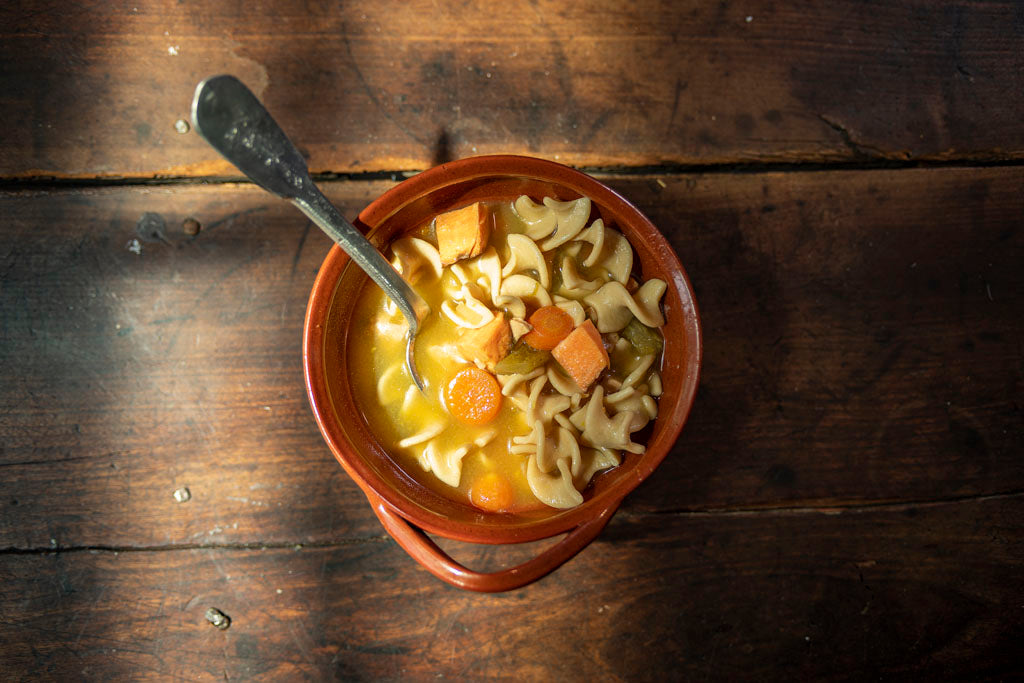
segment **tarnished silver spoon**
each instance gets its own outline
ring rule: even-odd
[[[429,306],[400,276],[377,249],[336,209],[311,180],[306,163],[299,152],[252,92],[238,79],[229,75],[217,75],[204,80],[197,86],[192,106],[192,118],[196,131],[221,154],[260,187],[292,202],[343,249],[395,303],[404,315],[409,325],[406,348],[406,365],[415,384],[422,392],[424,385],[415,365],[414,344],[421,323],[429,311]]]

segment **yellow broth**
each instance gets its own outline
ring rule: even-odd
[[[418,282],[414,287],[431,307],[432,314],[424,321],[416,343],[416,363],[427,388],[422,396],[415,388],[404,365],[406,325],[400,315],[392,316],[384,312],[387,299],[380,289],[369,283],[364,287],[354,309],[348,363],[354,394],[368,425],[383,447],[408,474],[426,486],[453,500],[472,505],[471,492],[475,483],[487,475],[496,474],[511,485],[514,500],[503,512],[513,512],[544,507],[531,490],[526,477],[527,455],[510,453],[512,438],[529,433],[531,428],[524,414],[505,396],[496,419],[483,426],[466,424],[453,417],[445,407],[444,389],[454,375],[472,364],[454,360],[442,350],[454,347],[460,328],[440,311],[445,297],[445,284],[454,284],[454,276],[447,267],[440,278]],[[443,453],[471,444],[462,461],[461,478],[457,487],[451,487],[423,468],[416,457],[424,444],[402,447],[399,441],[442,421],[445,429],[432,440]],[[525,231],[525,227],[507,201],[488,204],[495,218],[490,244],[503,256],[507,249],[506,234]],[[627,351],[612,349],[610,375],[622,379],[636,364],[639,358]],[[424,225],[411,234],[435,243],[430,225]],[[383,382],[385,401],[381,401],[378,385],[390,370],[390,379]],[[483,447],[473,444],[493,432],[494,436]],[[555,254],[545,254],[550,263]]]
[[[446,270],[441,279],[416,284],[416,290],[430,305],[432,313],[425,321],[416,341],[417,367],[426,385],[425,396],[411,394],[411,407],[402,415],[402,402],[411,381],[404,366],[404,323],[384,313],[386,295],[371,283],[364,287],[354,312],[352,331],[365,331],[367,343],[350,343],[348,365],[356,398],[371,429],[382,445],[411,476],[441,494],[460,502],[469,503],[472,484],[488,473],[495,472],[512,484],[514,502],[507,512],[541,507],[526,481],[526,456],[508,453],[512,438],[529,432],[524,415],[504,398],[497,418],[482,427],[466,424],[452,417],[444,406],[443,394],[445,386],[456,373],[471,364],[456,364],[431,350],[455,343],[459,329],[450,319],[439,313],[445,297],[443,283],[454,276]],[[452,488],[421,468],[415,454],[421,447],[402,448],[398,442],[437,421],[443,421],[447,427],[434,441],[441,451],[451,451],[494,431],[495,437],[483,447],[473,446],[463,459],[459,487]],[[402,372],[394,381],[396,393],[401,392],[402,399],[382,405],[379,399],[377,385],[384,373],[397,364]],[[507,220],[515,215],[492,204],[496,223],[489,243],[500,251],[504,248]],[[414,233],[430,238],[429,225]]]

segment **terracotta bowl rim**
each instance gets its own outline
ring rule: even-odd
[[[339,246],[333,245],[319,269],[310,294],[303,330],[303,367],[310,406],[321,433],[337,460],[371,501],[379,499],[411,523],[428,532],[452,539],[482,543],[508,543],[538,540],[569,531],[619,506],[623,498],[645,480],[668,454],[679,435],[693,407],[701,369],[703,349],[700,317],[691,283],[679,259],[660,231],[629,201],[593,177],[553,161],[519,155],[487,155],[461,159],[436,166],[398,183],[369,204],[354,222],[372,240],[377,227],[408,204],[448,185],[484,178],[525,178],[556,184],[589,197],[597,206],[608,206],[632,216],[630,228],[664,244],[662,257],[671,261],[673,273],[669,288],[685,293],[685,305],[692,307],[692,319],[684,322],[693,328],[694,348],[687,350],[685,370],[692,374],[692,380],[681,379],[684,389],[669,414],[662,405],[657,420],[671,423],[658,440],[660,447],[656,453],[650,447],[628,476],[619,476],[611,485],[576,508],[552,512],[551,516],[508,525],[476,525],[455,520],[429,509],[400,494],[354,451],[350,450],[332,405],[323,366],[324,332],[336,287],[351,259]]]

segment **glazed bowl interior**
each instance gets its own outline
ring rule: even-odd
[[[645,454],[625,454],[621,465],[593,478],[580,506],[568,510],[546,509],[514,514],[488,513],[449,499],[418,482],[377,442],[352,391],[347,366],[349,345],[363,343],[366,335],[350,326],[354,305],[364,288],[375,286],[338,246],[332,248],[319,271],[308,306],[304,336],[304,360],[307,388],[316,420],[334,456],[366,493],[376,496],[409,521],[429,532],[465,541],[489,543],[532,541],[566,531],[619,504],[623,497],[649,475],[672,448],[692,405],[698,381],[701,355],[700,325],[692,288],[674,252],[659,231],[631,204],[593,178],[555,163],[526,157],[493,156],[470,158],[435,167],[392,188],[364,210],[356,223],[380,249],[403,233],[430,221],[436,214],[480,200],[510,200],[525,194],[537,200],[547,196],[566,201],[587,195],[592,201],[591,221],[598,217],[625,234],[636,252],[635,269],[644,279],[661,278],[669,284],[663,300],[665,347],[662,368],[663,394],[659,400],[659,415],[649,428]]]

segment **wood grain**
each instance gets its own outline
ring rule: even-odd
[[[1024,270],[1024,122],[1024,10],[1009,0],[615,2],[384,0],[375,3],[36,0],[0,4],[0,643],[0,680],[272,679],[407,680],[1006,680],[1024,677],[1019,651],[1024,635]],[[674,246],[694,283],[704,325],[704,372],[694,411],[671,455],[625,502],[596,542],[552,575],[511,594],[479,596],[431,578],[386,535],[360,491],[333,460],[313,422],[302,383],[301,330],[307,295],[330,242],[294,209],[249,185],[226,182],[238,174],[183,123],[199,79],[231,72],[250,84],[293,137],[330,196],[350,217],[405,175],[450,159],[492,152],[531,154],[591,169],[653,219]],[[496,547],[437,540],[454,558],[479,571],[515,566],[555,541]],[[222,632],[203,619],[212,606],[233,620]]]
[[[449,0],[348,3],[270,1],[255,9],[243,3],[154,0],[129,3],[41,1],[0,6],[0,127],[6,139],[0,150],[0,176],[20,178],[238,175],[193,133],[178,134],[174,122],[187,118],[194,86],[206,76],[229,71],[250,84],[308,155],[314,171],[340,173],[427,168],[439,161],[480,153],[526,153],[591,167],[774,162],[976,159],[1020,159],[1024,153],[1023,15],[1015,2],[772,2],[569,2],[547,0],[476,4]]]
[[[368,541],[323,548],[54,553],[6,556],[0,559],[0,581],[19,590],[0,592],[0,661],[6,674],[60,679],[105,677],[142,679],[335,678],[346,680],[431,680],[435,679],[651,681],[709,679],[727,680],[1004,679],[1020,675],[1024,562],[1020,496],[956,503],[835,512],[619,515],[596,543],[549,578],[515,593],[495,596],[461,592],[424,573],[391,541]],[[523,553],[515,547],[457,548],[479,562],[496,566]],[[215,630],[202,616],[213,606],[233,619],[227,631]]]
[[[705,330],[705,366],[696,406],[677,446],[651,479],[625,501],[627,513],[873,505],[890,502],[951,500],[1024,491],[1019,445],[1024,438],[1023,315],[1021,168],[615,177],[607,181],[651,216],[674,244],[695,285]],[[358,489],[332,460],[313,423],[303,388],[300,335],[306,296],[329,242],[290,206],[248,186],[184,186],[14,193],[3,196],[9,238],[0,245],[0,415],[0,548],[161,547],[187,545],[329,543],[380,537],[381,529]],[[326,184],[327,193],[351,216],[392,183],[351,181]],[[181,222],[192,215],[204,226],[194,239],[183,235]],[[186,485],[193,499],[178,504],[171,494]],[[164,220],[158,235],[141,220]]]

